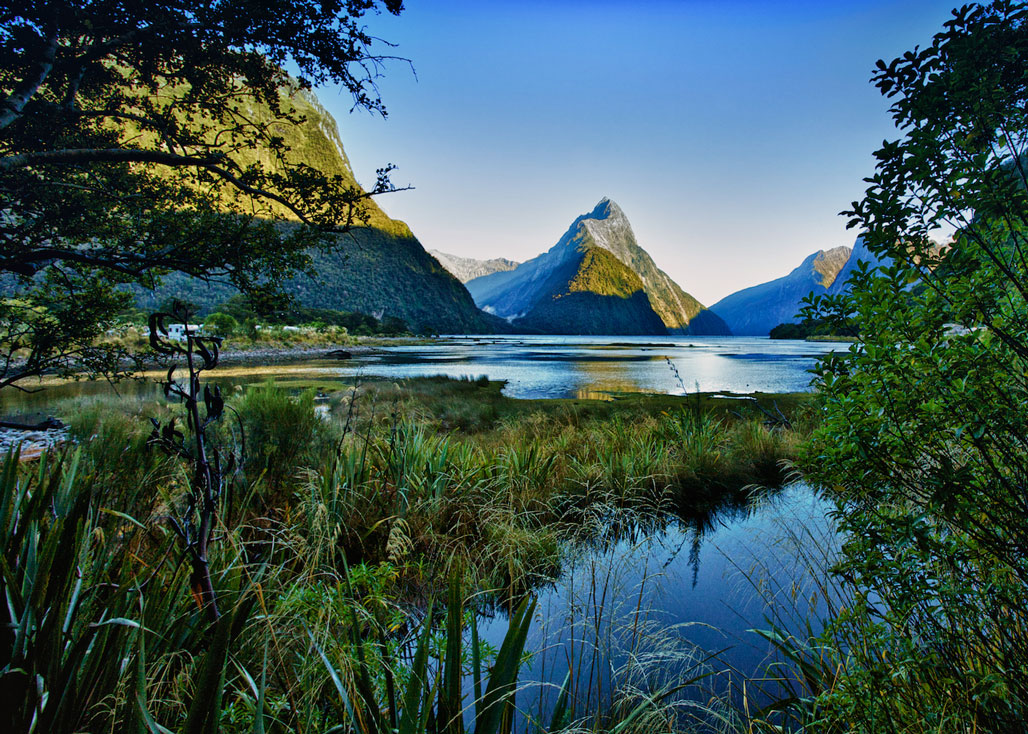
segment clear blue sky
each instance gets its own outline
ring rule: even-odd
[[[400,17],[382,15],[368,20],[372,33],[399,45],[390,52],[409,58],[415,68],[392,62],[379,84],[389,118],[349,112],[351,100],[332,88],[318,93],[336,119],[358,180],[372,184],[376,167],[396,163],[395,183],[416,188],[378,199],[389,215],[407,221],[425,247],[468,257],[527,259],[551,247],[574,219],[608,195],[626,211],[641,244],[682,287],[708,305],[735,290],[785,274],[812,251],[852,243],[854,236],[838,213],[861,195],[873,166],[872,153],[885,137],[896,137],[884,100],[868,82],[876,58],[890,59],[930,39],[948,17],[954,0],[761,2],[755,0],[616,2],[580,0],[478,1],[410,0]]]

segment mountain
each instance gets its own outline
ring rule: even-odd
[[[858,260],[872,257],[859,237],[853,249],[843,246],[816,252],[804,259],[802,263],[786,276],[738,291],[713,304],[709,309],[725,320],[734,335],[766,336],[777,324],[797,322],[802,299],[811,293],[820,294],[837,293],[843,291],[845,281]]]
[[[835,295],[848,291],[848,281],[852,273],[861,262],[866,262],[870,268],[886,265],[891,261],[881,259],[869,250],[862,237],[858,237],[853,246],[851,254],[833,282],[827,289],[828,294]]]
[[[592,211],[579,217],[551,249],[509,271],[497,272],[468,281],[466,286],[481,309],[506,319],[516,328],[535,329],[552,333],[589,334],[653,334],[678,333],[729,334],[724,323],[683,290],[665,273],[658,268],[648,253],[639,246],[628,219],[617,205],[604,197]]]
[[[390,218],[374,200],[366,200],[367,222],[339,238],[337,251],[312,253],[317,277],[299,276],[286,283],[284,289],[306,306],[399,317],[413,330],[444,333],[493,332],[510,326],[480,311],[463,285],[427,252],[405,223]],[[302,161],[329,175],[338,175],[345,184],[358,186],[340,139],[336,122],[311,93],[283,90],[283,105],[304,118],[302,124],[277,126],[276,131],[283,138],[294,161]],[[181,275],[168,276],[158,292],[137,292],[141,307],[150,308],[169,295],[186,298],[208,310],[236,292],[227,286],[209,286]],[[254,102],[248,114],[265,119],[269,112]],[[272,166],[271,155],[258,149],[250,156]]]
[[[516,328],[547,333],[610,335],[666,335],[666,327],[653,309],[639,277],[610,253],[600,248],[587,247],[579,250],[580,257],[572,257],[550,272],[540,291],[547,295],[513,323]]]
[[[436,250],[427,251],[448,271],[463,283],[496,272],[510,271],[517,267],[519,263],[505,258],[497,258],[481,260],[452,255]]]

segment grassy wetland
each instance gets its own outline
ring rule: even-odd
[[[146,397],[70,397],[52,408],[69,419],[73,445],[28,464],[9,456],[4,469],[3,551],[13,597],[12,621],[23,680],[7,690],[11,723],[25,730],[107,730],[132,723],[153,731],[321,731],[396,728],[491,731],[512,724],[512,703],[501,694],[516,687],[534,592],[557,573],[582,543],[606,543],[617,529],[682,522],[698,524],[724,504],[745,502],[752,485],[779,486],[812,420],[808,395],[785,395],[736,400],[697,394],[684,397],[633,395],[614,400],[511,400],[491,381],[433,378],[395,382],[371,379],[350,385],[325,381],[253,384],[230,393],[222,419],[206,428],[207,447],[237,458],[224,474],[208,561],[221,618],[207,623],[175,527],[186,521],[194,464],[154,449],[151,420],[190,433],[180,403]],[[551,713],[561,729],[583,725],[618,731],[667,720],[664,701],[637,694],[595,711],[561,702]],[[510,618],[510,631],[496,647],[477,637],[477,610],[500,609]],[[38,691],[30,683],[37,675],[62,687]]]
[[[744,314],[803,319],[791,333],[853,334],[850,345],[773,341],[728,324],[723,300],[682,320],[630,324],[623,300],[699,305],[642,250],[623,212],[606,197],[542,256],[495,276],[488,288],[462,287],[374,197],[398,191],[385,164],[363,188],[331,118],[310,93],[339,86],[344,107],[385,115],[378,78],[398,61],[373,16],[403,12],[401,0],[82,3],[23,3],[0,19],[0,717],[0,732],[39,734],[545,734],[1024,733],[1028,707],[1028,1],[966,3],[942,19],[891,3],[794,4],[661,3],[657,11],[599,3],[570,8],[479,3],[468,17],[412,10],[410,34],[426,70],[417,96],[442,108],[397,103],[422,136],[398,147],[430,205],[410,209],[441,217],[425,236],[488,256],[487,244],[552,241],[529,233],[596,187],[613,185],[656,219],[645,227],[661,261],[712,289],[787,270],[792,245],[832,246],[821,223],[866,184],[842,216],[857,237],[845,263],[821,249],[787,276],[746,288]],[[120,377],[146,359],[164,366],[115,393],[99,382],[23,395],[41,379]],[[408,330],[472,335],[369,351],[352,336]],[[854,87],[869,71],[896,129],[881,132],[882,99],[867,108]],[[572,277],[593,245],[606,265],[599,281]],[[602,114],[538,114],[568,108],[568,89]],[[535,313],[553,335],[506,334]],[[221,336],[235,338],[237,367],[226,368]],[[610,322],[627,335],[559,336],[600,330]],[[337,360],[297,369],[280,358]],[[884,134],[873,164],[858,152]],[[573,281],[626,299],[562,287]],[[555,318],[569,304],[580,328]],[[691,260],[693,244],[718,258]]]

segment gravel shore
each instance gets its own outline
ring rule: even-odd
[[[223,350],[220,355],[219,364],[226,365],[273,364],[308,359],[333,359],[329,353],[342,351],[355,355],[366,354],[379,351],[379,347],[363,345],[354,345],[344,346],[340,345],[330,346],[318,345],[320,346],[275,347],[256,348],[245,350]]]
[[[38,458],[45,449],[57,447],[69,440],[69,428],[65,428],[35,431],[28,431],[13,429],[0,429],[0,457],[4,456],[13,449],[21,445],[21,452],[20,457],[22,461]]]

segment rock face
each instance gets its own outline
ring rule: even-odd
[[[592,211],[577,218],[568,230],[551,249],[509,271],[497,272],[468,281],[467,286],[479,307],[509,321],[514,328],[566,334],[654,334],[679,333],[728,334],[727,327],[658,268],[649,255],[639,246],[627,217],[615,203],[604,197]],[[703,331],[693,330],[696,325],[702,325]]]
[[[429,254],[436,258],[439,264],[463,283],[473,279],[485,276],[495,272],[503,272],[512,270],[517,267],[519,263],[505,258],[495,258],[487,260],[480,260],[452,255],[436,250],[428,250]]]
[[[373,200],[366,200],[367,223],[340,237],[336,251],[312,253],[316,277],[299,276],[284,286],[302,305],[401,318],[412,330],[445,333],[492,333],[510,326],[480,311],[460,281],[431,257],[405,223],[390,218]],[[339,137],[336,122],[311,93],[296,91],[283,96],[283,103],[305,118],[304,124],[284,126],[276,130],[290,147],[292,158],[309,164],[330,175],[338,175],[344,183],[358,187]],[[139,305],[148,309],[170,295],[187,299],[209,310],[236,292],[227,286],[209,286],[196,279],[174,274],[158,291],[137,292]],[[256,150],[251,157],[272,163],[266,151]],[[258,117],[269,113],[255,103],[249,113]]]
[[[783,323],[795,323],[804,298],[810,294],[833,294],[843,292],[850,272],[860,260],[870,260],[874,265],[878,262],[867,250],[859,237],[853,249],[843,246],[827,250],[821,250],[809,256],[796,268],[786,276],[738,291],[717,302],[709,309],[725,320],[734,335],[767,336],[773,327]]]
[[[881,259],[868,249],[862,237],[857,237],[849,257],[832,284],[827,288],[828,294],[835,295],[848,291],[848,281],[852,273],[861,262],[866,262],[870,268],[887,265],[890,261]]]

